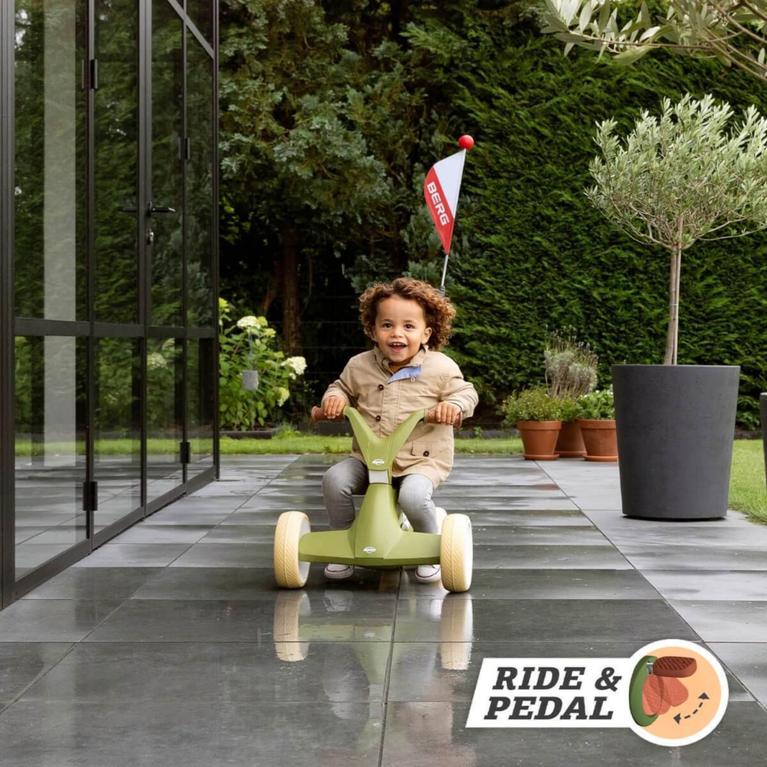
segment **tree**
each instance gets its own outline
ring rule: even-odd
[[[728,103],[716,103],[710,95],[698,101],[687,95],[673,107],[669,99],[663,99],[660,119],[644,110],[631,132],[622,142],[615,134],[616,122],[610,119],[598,124],[596,142],[602,153],[591,161],[589,170],[596,183],[587,192],[588,199],[616,226],[638,242],[659,246],[669,252],[671,264],[669,283],[669,318],[664,364],[677,364],[679,302],[682,253],[698,241],[739,237],[767,227],[767,120],[752,106],[746,110],[742,122],[729,131],[725,130],[734,113]]]
[[[553,34],[566,43],[566,53],[574,45],[609,52],[619,60],[630,62],[653,50],[667,49],[678,53],[716,57],[725,63],[739,68],[762,81],[767,77],[767,0],[667,0],[661,3],[659,12],[653,14],[643,0],[636,16],[626,19],[626,10],[633,6],[619,0],[544,0],[542,11],[545,32]]]
[[[355,233],[369,226],[386,204],[390,193],[384,166],[371,151],[359,125],[368,117],[359,60],[347,46],[347,28],[327,21],[321,6],[311,0],[228,0],[222,25],[221,142],[225,203],[232,217],[227,228],[236,237],[253,229],[275,258],[261,308],[263,313],[278,295],[282,306],[282,332],[286,347],[293,353],[300,350],[301,278],[307,270],[303,252],[320,243],[331,249],[340,247]]]

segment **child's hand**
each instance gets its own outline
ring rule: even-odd
[[[325,418],[334,419],[341,417],[347,404],[345,400],[340,397],[330,395],[322,403],[323,415]]]
[[[432,411],[432,421],[441,424],[455,425],[460,422],[462,414],[461,408],[449,402],[439,402]]]

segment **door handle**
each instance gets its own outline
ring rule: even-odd
[[[163,206],[156,206],[150,201],[147,206],[147,214],[151,216],[151,215],[162,214],[171,214],[176,213],[176,209],[171,207]]]

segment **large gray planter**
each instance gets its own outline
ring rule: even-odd
[[[767,482],[767,393],[760,393],[760,401],[761,423],[762,429],[763,449],[765,461],[765,477]]]
[[[720,518],[726,516],[740,368],[736,366],[640,365],[617,365],[612,367],[616,414],[620,479],[623,513],[628,516],[653,519],[680,520]]]

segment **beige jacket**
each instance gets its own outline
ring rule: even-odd
[[[383,354],[377,347],[351,358],[337,380],[330,384],[323,396],[323,400],[331,394],[342,398],[358,409],[375,433],[380,436],[388,435],[415,410],[431,408],[441,401],[449,401],[462,409],[464,419],[471,416],[478,401],[478,396],[473,385],[465,380],[458,365],[450,358],[440,352],[421,349],[409,363],[409,367],[421,365],[419,375],[391,381],[392,374]],[[414,429],[411,436],[398,454],[393,465],[393,477],[419,472],[429,477],[435,487],[447,477],[453,465],[454,445],[452,425],[428,424],[421,422]],[[363,460],[355,439],[353,446],[353,456]]]

